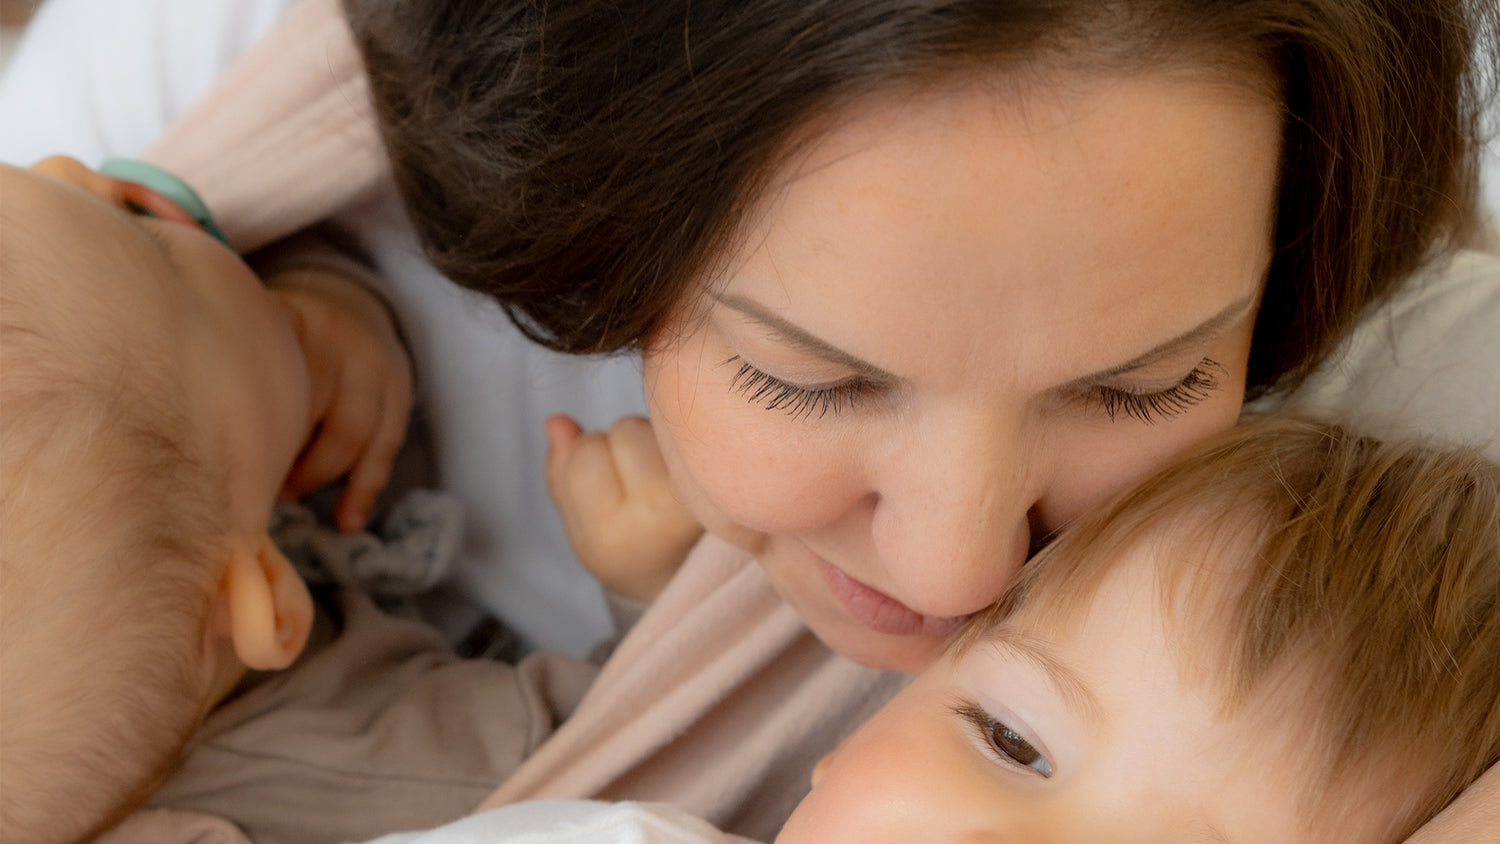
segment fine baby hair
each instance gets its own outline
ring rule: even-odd
[[[307,425],[307,403],[295,401],[309,378],[289,318],[243,262],[170,199],[143,186],[97,173],[70,159],[54,158],[27,169],[0,167],[0,226],[7,238],[0,260],[0,524],[0,595],[0,670],[6,681],[0,712],[0,837],[17,842],[74,841],[99,832],[150,792],[167,775],[198,723],[246,670],[285,668],[302,649],[313,609],[305,587],[265,532],[270,507]]]
[[[7,830],[57,828],[43,793],[80,776],[68,772],[112,769],[114,782],[145,792],[177,755],[202,707],[199,653],[209,597],[218,575],[204,560],[225,559],[227,467],[210,460],[173,365],[175,349],[151,324],[115,320],[111,302],[86,295],[72,296],[62,312],[36,307],[34,289],[61,281],[8,248],[0,259],[0,455],[6,480],[0,491],[0,522],[5,523],[0,583],[6,602],[0,644],[7,673],[5,723],[0,739],[0,812]],[[126,804],[144,793],[102,794],[101,803]],[[37,648],[44,641],[66,642],[63,648]]]
[[[961,653],[994,634],[1022,605],[1044,606],[1044,623],[1061,627],[1085,614],[1114,557],[1143,541],[1154,545],[1159,596],[1184,672],[1218,691],[1226,716],[1255,709],[1279,689],[1301,704],[1275,721],[1314,786],[1302,811],[1317,816],[1351,793],[1377,793],[1382,806],[1399,806],[1389,840],[1400,840],[1442,808],[1500,757],[1500,470],[1473,450],[1444,450],[1410,442],[1385,442],[1356,435],[1338,426],[1297,419],[1269,419],[1241,426],[1075,523],[1026,568],[1002,601],[972,622],[949,646]]]

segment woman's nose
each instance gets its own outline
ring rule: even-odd
[[[896,598],[926,615],[955,616],[975,612],[998,599],[1028,556],[1031,536],[1028,514],[1035,503],[1037,484],[1026,456],[1028,445],[999,426],[975,424],[954,429],[935,442],[929,437],[925,448],[906,448],[904,457],[891,463],[877,481],[872,528],[874,545]]]

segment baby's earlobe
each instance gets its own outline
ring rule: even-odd
[[[256,550],[240,549],[233,551],[219,586],[219,606],[216,610],[216,626],[226,626],[237,656],[248,668],[256,670],[275,670],[287,667],[299,656],[307,640],[313,617],[312,601],[305,583],[267,536]]]

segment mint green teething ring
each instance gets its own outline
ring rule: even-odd
[[[216,223],[203,200],[182,180],[173,174],[157,166],[140,161],[124,159],[107,159],[99,168],[99,172],[126,181],[137,183],[155,191],[173,202],[196,221],[206,232],[226,245],[230,245],[228,239]]]

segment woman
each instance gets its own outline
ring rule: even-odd
[[[567,353],[640,350],[651,417],[675,480],[708,530],[749,552],[826,646],[868,667],[914,671],[958,620],[996,600],[1030,550],[1083,509],[1206,434],[1233,424],[1246,397],[1289,393],[1320,365],[1357,320],[1445,245],[1463,240],[1473,202],[1478,91],[1467,62],[1476,32],[1494,33],[1493,5],[1382,3],[1281,4],[860,2],[506,7],[351,0],[349,7],[399,185],[428,255],[449,278],[500,301],[527,336]]]
[[[480,11],[464,4],[349,2],[398,182],[429,256],[447,276],[502,303],[526,334],[563,352],[641,351],[651,416],[675,477],[708,530],[750,551],[825,644],[864,665],[913,671],[957,620],[995,600],[1024,558],[1049,532],[1166,457],[1235,420],[1243,397],[1296,387],[1371,303],[1383,299],[1441,244],[1460,237],[1473,196],[1472,91],[1462,59],[1473,46],[1461,6],[1330,3],[1307,9],[1280,4],[1066,3],[798,3],[527,7]]]
[[[1284,400],[1300,383],[1361,415],[1352,421],[1433,428],[1464,438],[1498,430],[1494,286],[1457,262],[1439,279],[1405,283],[1435,252],[1462,239],[1472,210],[1476,92],[1471,39],[1494,32],[1493,5],[1385,3],[1263,4],[1031,4],[799,3],[567,6],[350,2],[349,9],[406,209],[434,266],[505,304],[524,335],[573,354],[640,349],[650,415],[676,481],[714,538],[705,541],[618,651],[567,723],[491,801],[558,795],[671,799],[731,830],[765,837],[800,793],[810,763],[900,682],[836,657],[878,669],[914,669],[957,620],[994,600],[1031,550],[1059,525],[1164,459],[1235,421],[1246,395]],[[464,391],[494,380],[467,376],[431,314],[438,295],[400,280],[410,261],[384,261],[398,308],[411,315],[422,377]],[[497,436],[481,419],[438,422],[453,437]],[[405,224],[367,210],[366,243]],[[1370,328],[1331,365],[1318,367],[1360,321]],[[1350,382],[1364,373],[1395,398]],[[1366,348],[1386,325],[1400,327],[1377,349]],[[274,180],[278,167],[260,161],[254,175]],[[1364,418],[1364,400],[1392,418]],[[1448,361],[1469,361],[1455,380]]]

